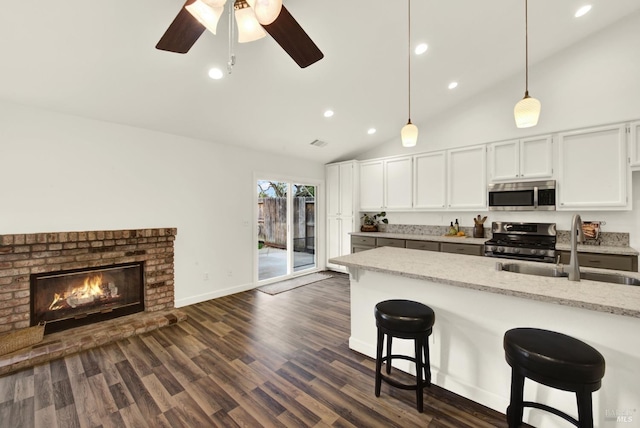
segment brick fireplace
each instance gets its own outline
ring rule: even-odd
[[[143,288],[144,311],[150,313],[174,308],[174,242],[177,231],[174,227],[173,228],[149,229],[21,234],[10,234],[0,235],[0,333],[28,327],[32,324],[30,317],[30,279],[33,275],[61,271],[69,271],[113,265],[141,263],[144,281]]]

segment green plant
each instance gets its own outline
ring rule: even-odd
[[[363,225],[367,225],[376,226],[380,223],[389,224],[388,219],[384,218],[385,216],[386,218],[386,212],[382,212],[373,215],[366,213],[362,216],[362,219]]]

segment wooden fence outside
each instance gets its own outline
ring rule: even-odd
[[[270,197],[268,198],[258,198],[258,238],[266,246],[278,248],[286,248],[287,236],[287,197]],[[314,253],[315,249],[315,197],[295,197],[293,205],[293,222],[292,226],[294,251]]]

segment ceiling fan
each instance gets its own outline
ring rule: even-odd
[[[304,68],[322,59],[324,55],[299,24],[282,4],[282,0],[232,0],[238,26],[240,43],[256,40],[264,36],[263,28],[279,44],[300,67]],[[215,34],[218,20],[222,14],[226,0],[187,0],[156,46],[157,49],[178,53],[187,53],[204,31],[208,29]],[[245,18],[249,19],[248,24],[251,28],[245,34],[243,27]]]

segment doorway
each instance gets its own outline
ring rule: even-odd
[[[316,248],[316,218],[317,214],[316,199],[317,186],[312,184],[299,184],[295,182],[269,179],[257,179],[258,227],[258,281],[269,281],[316,269],[317,265]]]

